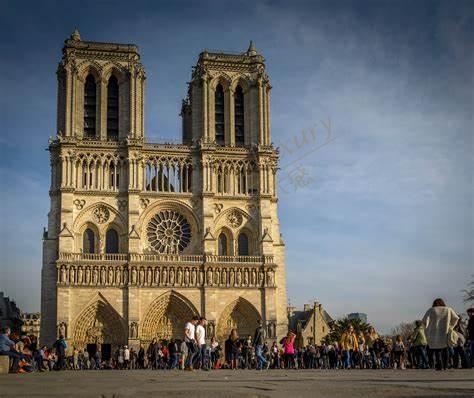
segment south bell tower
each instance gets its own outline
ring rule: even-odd
[[[83,41],[77,31],[66,41],[58,71],[58,107],[57,138],[50,140],[51,167],[50,210],[43,242],[42,293],[42,341],[49,344],[61,333],[78,348],[101,344],[103,353],[120,344],[146,344],[153,338],[182,338],[183,323],[195,314],[203,314],[209,321],[208,335],[223,341],[234,326],[241,335],[253,334],[258,317],[263,319],[270,339],[283,336],[287,329],[284,245],[280,238],[276,191],[277,152],[270,143],[269,102],[270,87],[263,60],[252,44],[245,53],[229,54],[207,51],[201,52],[188,87],[188,98],[182,103],[183,144],[149,143],[144,138],[144,96],[145,74],[136,45]]]

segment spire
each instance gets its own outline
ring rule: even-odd
[[[79,32],[77,28],[76,28],[73,33],[72,33],[70,37],[72,39],[70,40],[77,41],[81,41],[80,33]]]
[[[247,51],[247,55],[252,56],[258,55],[257,54],[257,52],[255,47],[252,40],[251,42],[250,40],[250,43]]]

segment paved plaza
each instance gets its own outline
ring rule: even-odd
[[[207,372],[192,372],[138,370],[140,371],[73,371],[0,376],[0,397],[98,397],[102,398],[175,396],[220,397],[292,397],[342,397],[346,398],[361,397],[474,397],[474,370],[455,370],[445,372],[409,370],[401,371],[390,370],[384,371],[333,371],[303,370],[299,371],[275,370],[261,372],[253,371],[237,371],[223,370]]]

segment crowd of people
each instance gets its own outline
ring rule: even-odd
[[[10,358],[10,371],[14,373],[61,370],[136,369],[181,369],[191,371],[197,369],[205,371],[220,369],[403,369],[409,368],[442,370],[452,368],[471,368],[474,364],[474,307],[468,310],[469,319],[467,326],[463,324],[457,314],[440,299],[436,299],[421,321],[417,321],[410,337],[399,335],[389,339],[379,336],[372,326],[366,333],[356,332],[352,324],[340,336],[339,341],[301,346],[295,333],[291,330],[281,341],[268,341],[262,320],[258,320],[254,335],[239,336],[236,328],[232,329],[227,340],[220,342],[214,337],[206,339],[206,317],[193,317],[185,326],[182,340],[153,340],[146,346],[142,344],[138,347],[119,346],[105,358],[99,350],[91,353],[86,349],[70,348],[62,335],[51,347],[39,346],[35,336],[17,336],[6,327],[0,334],[0,354]]]

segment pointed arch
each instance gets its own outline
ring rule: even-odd
[[[119,83],[117,77],[113,73],[107,81],[107,140],[117,140],[119,133]]]
[[[234,93],[234,138],[236,146],[244,146],[245,142],[245,125],[244,114],[245,110],[244,103],[244,92],[240,84],[236,86]]]
[[[222,343],[228,338],[231,330],[235,328],[242,339],[248,335],[253,336],[257,323],[261,316],[258,310],[249,301],[242,297],[238,297],[238,298],[226,306],[219,318],[217,326],[217,333],[218,341]]]
[[[232,249],[233,237],[232,231],[228,228],[224,227],[219,230],[218,235],[217,233],[218,239],[217,243],[218,245],[217,250],[217,254],[220,255],[226,256],[228,255],[232,255],[233,251]]]
[[[85,78],[84,89],[84,135],[87,138],[95,138],[96,136],[97,103],[97,80],[93,73],[88,73],[87,77]]]
[[[184,326],[186,322],[190,320],[193,316],[198,315],[198,312],[192,303],[182,295],[172,290],[156,298],[149,306],[147,310],[142,324],[140,336],[142,343],[149,343],[153,338],[164,339],[176,338],[183,339]]]
[[[215,124],[215,139],[217,145],[225,145],[225,99],[224,88],[220,82],[216,87],[214,93],[214,102]]]
[[[73,323],[73,344],[82,348],[89,344],[105,344],[119,345],[126,344],[127,340],[127,330],[124,319],[99,292],[79,314]]]

